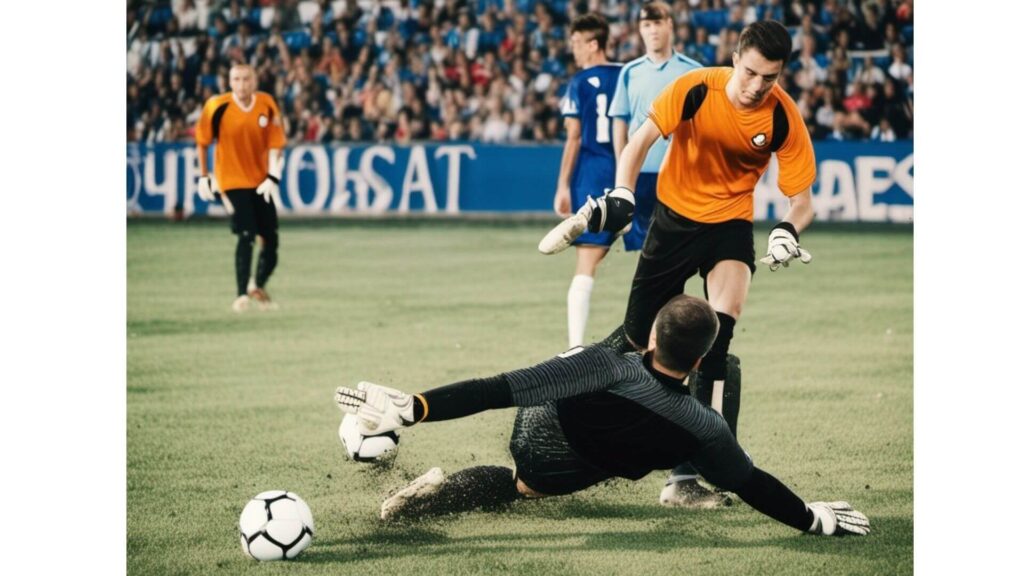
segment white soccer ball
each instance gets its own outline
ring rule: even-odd
[[[380,435],[364,436],[359,432],[357,415],[346,414],[342,420],[339,430],[339,436],[350,459],[360,462],[376,462],[387,456],[393,456],[399,442],[397,431],[391,431]]]
[[[297,494],[280,490],[273,490],[260,493],[245,506],[241,514],[239,522],[242,549],[246,555],[259,561],[291,560],[309,546],[314,534],[314,522],[309,506]]]

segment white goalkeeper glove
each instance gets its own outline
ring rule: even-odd
[[[792,259],[797,258],[805,264],[811,262],[813,256],[805,249],[801,248],[798,242],[798,235],[794,226],[787,222],[780,222],[770,232],[768,243],[767,255],[759,260],[764,264],[768,264],[771,271],[776,271],[780,266],[787,267]]]
[[[365,436],[377,435],[415,424],[414,417],[414,397],[398,390],[366,382],[360,382],[355,389],[344,387],[338,387],[335,394],[335,402],[343,412],[356,415],[359,419],[359,432]]]
[[[635,208],[635,198],[633,192],[627,188],[619,186],[596,200],[588,196],[587,200],[575,214],[564,220],[547,233],[538,246],[540,252],[547,255],[558,253],[566,249],[586,230],[596,233],[606,231],[612,232],[616,236],[626,233],[630,229]]]
[[[278,195],[279,191],[279,179],[268,174],[262,183],[257,187],[256,192],[264,197],[263,198],[267,203],[271,203],[271,198]]]
[[[854,535],[866,535],[870,533],[870,524],[868,518],[862,513],[852,509],[851,505],[843,500],[835,502],[814,502],[806,504],[815,516],[812,525],[808,530],[809,533],[831,536]]]
[[[279,192],[279,184],[283,168],[284,160],[279,150],[273,149],[268,153],[268,172],[266,177],[262,183],[257,187],[256,192],[261,195],[267,203],[270,203],[272,198],[278,196]]]
[[[215,193],[219,192],[216,180],[213,176],[201,176],[198,180],[198,194],[201,199],[207,202],[215,202]]]

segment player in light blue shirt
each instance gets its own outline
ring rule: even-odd
[[[606,61],[605,51],[609,32],[607,21],[598,13],[586,13],[574,19],[571,25],[570,44],[576,64],[581,69],[570,80],[561,108],[566,130],[566,138],[554,202],[555,212],[564,217],[580,209],[589,197],[598,198],[614,185],[616,156],[612,141],[611,119],[608,110],[622,65]],[[574,241],[577,255],[575,273],[567,294],[569,348],[582,345],[596,270],[614,240],[610,232],[596,233],[586,232]]]
[[[630,136],[645,122],[651,104],[664,88],[680,76],[702,65],[697,62],[673,50],[674,26],[669,6],[662,2],[649,2],[640,9],[639,30],[645,46],[645,55],[624,65],[608,113],[613,119],[613,140],[616,159],[628,141],[627,131]],[[632,227],[623,237],[627,251],[641,248],[645,239],[656,198],[657,176],[669,144],[669,139],[659,139],[649,150],[636,184],[635,196],[636,204]]]
[[[697,62],[672,50],[674,26],[669,6],[662,1],[644,3],[639,16],[639,30],[645,46],[645,55],[623,66],[609,111],[613,119],[613,136],[616,159],[620,156],[630,136],[646,121],[651,104],[665,88],[680,76],[702,66]],[[659,139],[649,150],[636,183],[635,197],[636,205],[631,229],[622,237],[627,250],[636,250],[643,245],[656,201],[658,173],[669,145],[669,139]],[[709,491],[697,482],[697,472],[688,462],[678,466],[673,470],[660,497],[662,505],[701,508],[715,507],[725,503],[725,496]]]

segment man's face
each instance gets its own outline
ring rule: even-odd
[[[576,65],[582,68],[589,62],[591,58],[598,50],[598,43],[590,33],[582,32],[573,32],[570,37],[570,45]]]
[[[255,78],[252,70],[247,67],[234,67],[230,70],[229,77],[229,82],[232,92],[241,100],[246,101],[252,96],[255,91]]]
[[[670,45],[672,41],[673,28],[671,19],[663,19],[659,20],[641,20],[639,27],[641,36],[643,40],[645,47],[648,52],[660,52]]]
[[[745,108],[756,108],[762,103],[778,79],[783,67],[783,61],[770,61],[766,59],[756,49],[748,48],[741,55],[733,53],[734,79],[738,88],[737,95],[741,106]]]

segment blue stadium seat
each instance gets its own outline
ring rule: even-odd
[[[150,32],[162,32],[165,28],[167,24],[173,16],[172,8],[168,5],[154,7],[149,17],[147,24]]]
[[[692,22],[695,27],[702,26],[707,29],[710,34],[717,34],[728,22],[728,10],[703,10],[701,11],[694,11],[692,15]]]
[[[782,6],[777,5],[770,7],[771,11],[769,17],[774,20],[781,21],[784,19],[784,12]],[[764,14],[770,8],[766,5],[762,4],[756,7],[756,15],[758,20],[762,20],[765,18]]]
[[[308,48],[311,44],[311,39],[309,33],[304,30],[296,30],[283,33],[283,38],[290,51],[295,52],[304,48]]]
[[[904,39],[907,45],[913,45],[913,25],[909,24],[904,26],[901,30],[901,35]]]
[[[261,12],[261,7],[254,7],[249,10],[244,19],[244,20],[249,27],[251,31],[257,31],[261,29],[261,22],[260,18]]]

